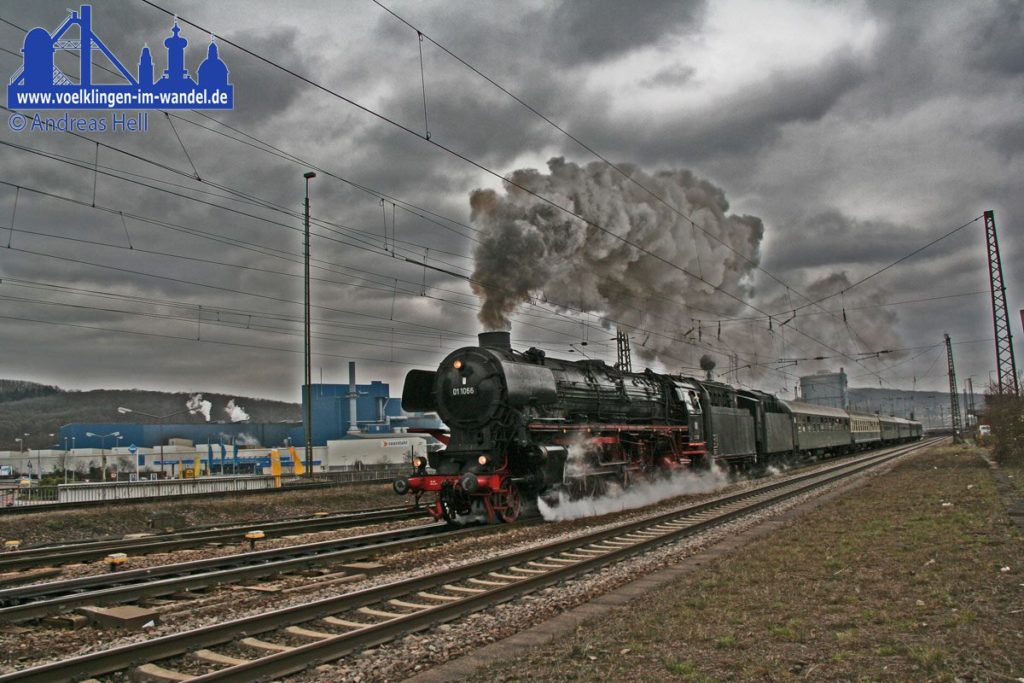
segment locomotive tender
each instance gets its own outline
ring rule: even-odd
[[[626,373],[599,360],[567,360],[551,358],[535,347],[521,353],[511,348],[509,331],[480,333],[479,346],[460,348],[447,355],[436,371],[410,370],[403,389],[402,408],[409,411],[436,411],[450,430],[445,450],[414,458],[412,475],[394,480],[397,494],[413,494],[418,502],[427,491],[437,494],[426,510],[434,517],[454,523],[516,521],[526,498],[564,490],[576,497],[599,495],[611,485],[627,487],[637,480],[686,467],[708,467],[714,462],[736,467],[768,464],[802,454],[835,454],[922,438],[922,428],[918,422],[783,400],[765,392],[739,389],[723,383],[652,372]]]

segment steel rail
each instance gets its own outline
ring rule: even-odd
[[[34,567],[47,567],[100,559],[113,552],[121,552],[140,555],[197,546],[212,542],[231,540],[240,542],[248,530],[259,529],[269,538],[304,533],[309,533],[406,519],[423,516],[423,509],[407,507],[386,508],[288,520],[255,522],[248,524],[186,530],[164,534],[156,534],[139,538],[76,542],[30,548],[0,554],[0,573]]]
[[[335,564],[351,562],[382,553],[406,549],[437,541],[440,536],[446,537],[487,532],[487,527],[453,530],[442,522],[427,525],[296,546],[237,554],[188,562],[37,584],[0,591],[0,624],[21,622],[67,611],[72,608],[85,605],[108,605],[129,602],[142,598],[149,598],[284,573],[312,565]]]
[[[815,472],[794,476],[745,491],[568,539],[557,541],[436,573],[143,642],[123,646],[0,676],[0,683],[61,681],[111,673],[133,667],[161,669],[151,663],[190,653],[218,656],[206,649],[247,636],[247,645],[265,647],[269,644],[251,637],[286,627],[292,634],[317,641],[282,651],[257,659],[228,661],[229,667],[191,678],[195,681],[251,681],[287,675],[440,623],[593,570],[699,532],[934,444],[935,440],[894,448]],[[323,618],[334,627],[354,628],[346,633],[331,633],[300,628],[295,625]],[[387,617],[383,623],[357,623],[332,616],[365,609],[376,618]],[[382,604],[389,607],[390,613],[368,607]],[[473,583],[475,587],[453,586],[459,581]],[[395,608],[415,611],[394,613]]]

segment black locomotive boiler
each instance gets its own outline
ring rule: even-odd
[[[458,348],[443,360],[436,371],[412,370],[406,377],[401,404],[406,411],[436,411],[449,428],[446,449],[414,459],[412,475],[394,480],[395,492],[414,495],[418,501],[428,492],[436,495],[426,508],[433,517],[454,523],[516,521],[525,501],[563,489],[574,497],[599,495],[612,486],[628,487],[636,481],[687,467],[708,467],[713,461],[738,467],[803,453],[837,453],[920,437],[920,424],[900,419],[860,416],[861,431],[851,432],[851,415],[841,410],[785,401],[763,392],[737,389],[722,383],[654,372],[626,373],[599,360],[568,360],[552,358],[536,347],[523,352],[511,349],[509,332],[487,332],[479,335],[479,346]]]

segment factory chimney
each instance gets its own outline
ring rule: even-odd
[[[358,391],[357,393],[355,362],[349,362],[349,391],[347,395],[349,402],[349,428],[347,432],[350,435],[356,435],[360,432],[357,421]]]

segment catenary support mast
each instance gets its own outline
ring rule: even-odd
[[[947,353],[949,385],[950,389],[951,411],[951,420],[954,433],[954,442],[960,442],[963,431],[959,401],[958,386],[956,379],[952,346],[950,337],[947,332],[944,336]]]
[[[993,316],[996,356],[997,393],[1020,396],[1019,386],[1006,300],[1006,295],[993,210],[984,213]]]
[[[628,335],[625,330],[621,328],[617,328],[616,338],[617,352],[617,360],[616,367],[623,372],[632,372],[630,343]]]

